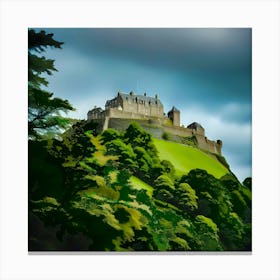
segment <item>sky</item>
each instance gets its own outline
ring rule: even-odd
[[[199,122],[205,129],[205,133],[208,139],[214,140],[221,139],[223,143],[222,153],[227,160],[231,169],[241,182],[247,177],[251,177],[252,154],[251,150],[252,110],[252,34],[251,28],[81,28],[42,28],[48,33],[53,33],[56,40],[63,42],[62,49],[49,49],[42,55],[55,60],[55,67],[59,70],[47,78],[49,82],[48,89],[56,96],[68,100],[77,110],[67,115],[75,118],[86,119],[88,111],[97,106],[104,108],[106,100],[114,98],[119,90],[127,94],[132,90],[137,94],[157,95],[163,103],[165,114],[174,106],[181,111],[181,124],[186,126],[193,122]]]

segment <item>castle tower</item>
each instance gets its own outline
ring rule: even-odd
[[[173,106],[171,110],[168,113],[168,118],[173,122],[171,123],[175,126],[180,126],[180,112],[177,108]]]
[[[194,122],[192,123],[186,127],[190,129],[191,129],[193,133],[204,136],[205,135],[205,131],[203,127],[198,123],[196,122]]]

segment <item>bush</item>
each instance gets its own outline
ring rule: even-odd
[[[170,175],[171,177],[174,176],[175,172],[175,169],[173,165],[170,161],[166,160],[162,160],[161,162],[162,168],[164,173]]]
[[[251,177],[247,177],[243,182],[243,184],[242,182],[243,186],[247,187],[251,192],[252,188],[252,178]]]
[[[118,139],[121,137],[121,133],[113,129],[110,128],[106,130],[101,134],[102,144]]]
[[[160,175],[155,181],[155,185],[156,187],[165,189],[169,190],[169,189],[173,190],[175,189],[172,179],[171,179],[166,175]]]
[[[170,140],[170,134],[167,132],[163,132],[162,137],[162,139],[166,140]]]
[[[193,211],[197,209],[198,207],[198,198],[194,189],[192,189],[190,185],[186,183],[180,183],[176,190],[176,193],[179,199],[178,206],[178,208],[185,210]]]

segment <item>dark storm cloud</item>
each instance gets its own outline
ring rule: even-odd
[[[173,90],[180,99],[185,99],[186,93],[189,100],[207,100],[207,106],[212,105],[214,110],[229,100],[233,102],[251,102],[251,29],[224,29],[220,28],[214,29],[205,28],[191,29],[123,29],[57,29],[53,30],[57,37],[66,42],[65,49],[69,47],[75,52],[79,52],[90,61],[95,57],[111,60],[112,67],[118,61],[119,69],[123,69],[122,64],[128,62],[144,67],[151,67],[156,71],[171,75],[175,81]],[[118,71],[114,74],[121,79],[122,71]]]
[[[155,28],[137,29],[102,29],[71,29],[67,30],[55,29],[55,33],[67,42],[75,43],[75,46],[89,55],[100,53],[113,56],[118,56],[124,59],[131,59],[139,61],[146,64],[173,67],[177,69],[194,70],[204,69],[212,71],[229,71],[234,72],[243,71],[247,71],[251,64],[251,60],[250,56],[251,50],[251,29],[236,29],[224,29],[220,28],[214,29],[153,29]]]
[[[129,29],[125,28],[121,29],[99,28],[101,29],[51,29],[58,37],[81,50],[89,55],[104,54],[114,56],[118,56],[124,59],[132,59],[147,64],[172,67],[188,70],[200,70],[204,69],[212,71],[218,71],[245,72],[251,67],[251,29],[225,29],[221,28],[213,29],[203,29],[199,28],[195,29],[159,29],[149,28]]]

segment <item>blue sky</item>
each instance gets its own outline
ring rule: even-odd
[[[252,34],[250,28],[162,28],[158,29],[150,28],[114,28],[82,29],[42,28],[49,33],[53,33],[56,40],[64,42],[62,50],[50,49],[44,55],[49,58],[55,59],[55,65],[58,70],[53,76],[49,76],[49,89],[57,96],[68,100],[77,110],[68,116],[85,119],[87,112],[95,106],[104,107],[106,100],[114,97],[119,89],[123,92],[133,91],[139,94],[146,92],[150,96],[158,95],[164,105],[165,113],[174,105],[181,111],[181,124],[187,125],[195,121],[200,123],[205,128],[207,137],[212,140],[222,139],[223,143],[222,151],[233,171],[241,181],[251,175],[251,137],[252,87],[251,83],[252,67]]]

